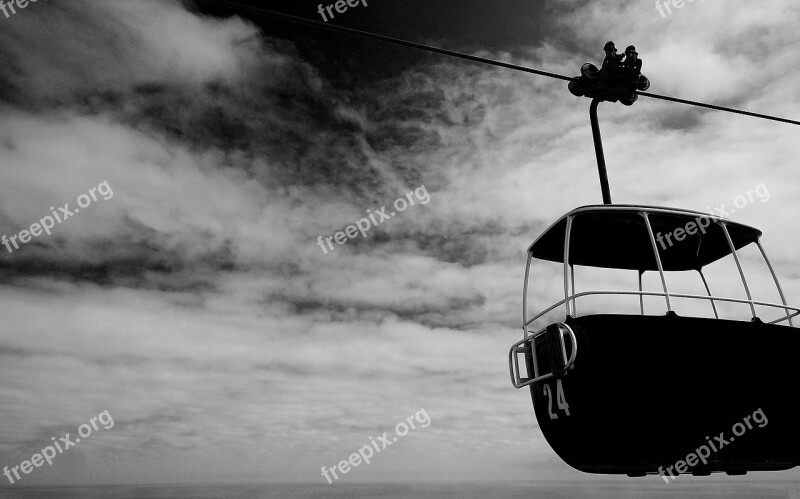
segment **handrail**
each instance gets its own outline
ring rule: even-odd
[[[722,229],[729,246],[743,283],[746,294],[748,298],[751,310],[753,315],[753,319],[757,319],[757,316],[752,296],[739,259],[737,253],[736,249],[733,243],[725,222],[718,222]]]
[[[793,327],[792,322],[792,318],[797,316],[800,315],[800,311],[796,311],[793,313],[785,316],[774,320],[769,322],[768,324],[775,324],[782,321],[787,320],[788,320],[790,325]],[[792,307],[787,307],[790,308],[794,308]]]
[[[536,320],[548,313],[564,304],[565,301],[592,295],[611,295],[634,296],[664,296],[667,294],[662,292],[636,291],[620,291],[601,290],[597,291],[588,291],[574,294],[567,297],[541,312],[523,324],[526,327]],[[794,311],[795,313],[788,316],[777,320],[778,322],[795,316],[800,315],[800,308],[779,304],[751,300],[711,296],[706,296],[690,294],[672,293],[668,293],[672,297],[706,300],[715,300],[728,302],[758,305]]]
[[[571,316],[569,302],[567,298],[569,295],[569,287],[568,272],[570,268],[569,261],[569,255],[571,235],[574,218],[570,216],[566,221],[564,251],[564,288],[565,292],[566,314],[567,317]],[[574,295],[575,291],[573,287],[572,291]]]
[[[660,277],[664,291],[664,295],[666,298],[667,311],[671,312],[672,310],[670,296],[659,251],[657,247],[652,227],[647,212],[640,212],[640,215],[644,218],[651,244],[655,257]]]
[[[509,366],[512,383],[517,389],[546,380],[566,372],[574,364],[577,354],[577,338],[571,327],[563,323],[559,323],[558,326],[564,363],[564,367],[557,372],[551,372],[540,376],[537,364],[537,359],[535,349],[535,342],[536,338],[547,331],[547,327],[515,343],[509,351]],[[530,352],[534,366],[534,377],[523,380],[521,377],[518,354]],[[565,333],[564,328],[571,339],[571,350],[569,358],[567,356],[564,343],[564,337]],[[526,343],[530,343],[530,348],[519,349]]]
[[[528,337],[527,325],[525,321],[527,313],[527,301],[528,295],[529,277],[532,259],[532,255],[530,251],[528,251],[527,256],[527,261],[525,275],[525,279],[523,289],[523,321],[524,337]]]
[[[562,324],[567,331],[571,338],[571,352],[567,362],[565,364],[563,370],[566,371],[573,365],[577,355],[577,351],[578,345],[577,338],[574,332],[570,326],[566,324]],[[562,352],[566,358],[566,353],[563,340],[563,332],[561,333],[562,341]]]
[[[707,281],[701,269],[697,271],[700,275],[708,296],[712,297],[711,291]],[[716,319],[719,319],[719,315],[714,301],[715,300],[711,299],[711,303]],[[789,313],[787,309],[786,311],[787,315]],[[791,326],[791,320],[790,323]],[[785,306],[785,301],[784,304]]]
[[[776,285],[781,299],[783,304],[787,306],[787,302],[783,291],[777,276],[771,263],[760,241],[756,241],[757,246],[759,249],[768,267],[771,274]],[[790,326],[793,326],[792,317],[787,309],[786,311],[788,320]]]

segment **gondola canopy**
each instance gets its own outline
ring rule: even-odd
[[[722,227],[716,222],[724,222],[727,228],[734,246],[737,250],[757,241],[762,234],[758,229],[719,217],[689,210],[644,206],[622,205],[596,205],[581,207],[571,211],[559,219],[528,248],[534,258],[563,264],[567,221],[572,218],[569,248],[569,264],[594,267],[646,271],[658,271],[653,247],[643,214],[647,214],[661,259],[664,271],[679,271],[698,270],[732,253]]]

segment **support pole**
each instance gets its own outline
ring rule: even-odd
[[[612,204],[606,166],[605,161],[601,135],[598,122],[597,111],[598,105],[602,99],[594,98],[591,103],[590,110],[590,117],[599,173],[603,202],[608,205]]]

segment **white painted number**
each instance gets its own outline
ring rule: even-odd
[[[561,381],[561,379],[557,379],[557,399],[558,409],[562,409],[566,412],[567,416],[570,416],[569,408],[569,404],[566,402],[564,393]]]
[[[549,384],[545,384],[543,388],[544,393],[548,399],[548,412],[550,419],[558,419],[558,415],[553,413],[552,410],[553,400],[552,402],[551,390]]]
[[[558,409],[564,410],[567,416],[570,416],[569,405],[566,401],[561,380],[558,378],[556,385],[556,396]],[[551,419],[558,419],[558,415],[552,412],[553,400],[552,391],[548,383],[543,386],[543,391],[548,399],[548,414]]]

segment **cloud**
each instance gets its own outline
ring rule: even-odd
[[[71,99],[85,90],[98,93],[129,89],[131,85],[156,82],[191,85],[219,79],[235,81],[242,76],[251,62],[248,58],[257,44],[257,29],[239,18],[224,21],[188,15],[177,2],[160,2],[156,0],[98,2],[79,0],[74,2],[37,4],[10,19],[0,35],[4,49],[2,57],[12,70],[5,75],[20,98],[39,99],[48,102]]]
[[[577,205],[599,202],[586,102],[570,96],[563,83],[438,58],[374,84],[342,88],[300,56],[294,44],[265,36],[251,21],[189,13],[176,1],[38,3],[8,22],[0,33],[0,60],[4,65],[0,131],[0,234],[12,235],[105,180],[115,196],[97,203],[11,254],[0,248],[0,311],[7,326],[0,330],[1,434],[3,462],[18,463],[38,446],[108,408],[117,425],[76,450],[76,457],[30,479],[54,482],[218,480],[316,480],[321,464],[331,465],[423,406],[434,421],[364,473],[364,479],[398,479],[398,469],[414,477],[469,477],[479,463],[490,477],[530,476],[529,461],[541,462],[541,470],[572,477],[547,447],[531,413],[528,395],[508,387],[507,348],[518,336],[525,247],[558,216]],[[777,244],[779,268],[792,268],[794,235],[779,229],[791,220],[796,192],[793,129],[687,109],[641,99],[634,107],[600,106],[614,200],[699,208],[720,203],[765,181],[772,199],[741,214],[767,228]],[[794,25],[780,22],[769,34],[762,27],[791,9],[784,3],[748,22],[742,13],[697,3],[667,20],[632,3],[617,8],[569,1],[546,40],[523,49],[521,63],[571,74],[582,63],[560,38],[573,35],[597,63],[606,36],[598,25],[628,26],[658,91],[727,102],[792,115],[797,91],[786,71],[797,58],[782,42]],[[431,198],[324,255],[315,243],[424,184]],[[693,29],[717,14],[770,50],[767,59],[748,49],[731,55],[732,34],[723,28]],[[532,302],[537,308],[560,282],[545,277]],[[786,288],[796,296],[800,281],[792,277]]]

